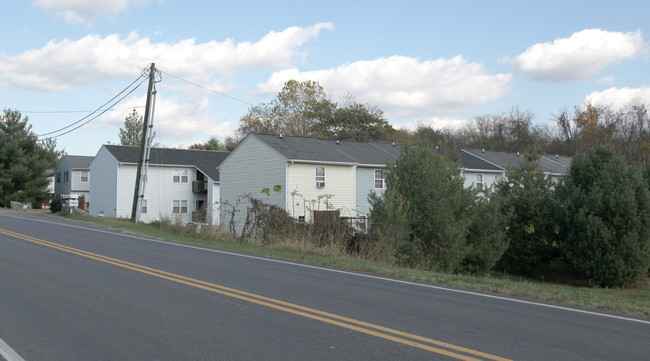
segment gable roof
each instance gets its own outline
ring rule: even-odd
[[[162,148],[151,148],[149,163],[150,165],[177,166],[193,166],[215,181],[219,181],[219,172],[217,168],[221,163],[230,153],[225,151],[195,150]],[[137,164],[139,156],[140,148],[138,147],[114,145],[103,145],[115,158],[118,162],[122,163]]]
[[[525,161],[525,157],[523,153],[501,152],[472,149],[463,149],[464,152],[468,153],[505,171],[514,167],[520,167],[521,163]],[[570,165],[571,157],[561,157],[541,156],[538,162],[539,167],[544,173],[557,174],[566,174]]]
[[[389,161],[398,157],[368,142],[344,141],[298,136],[281,136],[277,135],[252,133],[248,136],[253,136],[265,143],[291,161],[298,162],[331,163],[367,166],[384,166]]]
[[[290,161],[303,162],[345,164],[363,166],[384,166],[390,161],[399,158],[401,151],[401,144],[382,142],[369,142],[341,141],[301,136],[289,136],[252,133],[248,136],[254,136],[284,156]],[[513,167],[519,167],[524,160],[524,155],[519,153],[489,151],[474,149],[459,149],[461,166],[467,170],[475,170],[504,172]],[[566,174],[570,165],[572,157],[546,155],[541,157],[538,163],[541,170],[546,173],[555,174]],[[450,150],[441,150],[443,153]]]
[[[95,158],[92,156],[87,156],[67,155],[63,155],[60,161],[65,160],[72,170],[88,170],[91,162]]]

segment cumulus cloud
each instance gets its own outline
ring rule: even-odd
[[[598,92],[593,92],[585,97],[585,103],[590,103],[595,105],[599,105],[611,107],[613,109],[620,109],[632,103],[650,104],[650,87],[632,88],[627,87],[621,88],[614,87]]]
[[[195,39],[187,39],[172,43],[153,43],[147,38],[141,38],[134,32],[125,37],[113,34],[104,37],[97,35],[89,35],[77,40],[64,39],[60,41],[52,40],[40,49],[33,49],[14,56],[0,55],[0,71],[5,82],[12,86],[28,89],[48,91],[65,91],[99,81],[122,78],[135,78],[146,65],[154,61],[158,68],[164,71],[193,80],[202,80],[203,84],[210,75],[230,75],[244,69],[274,69],[292,66],[295,57],[305,55],[300,52],[300,46],[310,39],[316,37],[323,29],[333,29],[332,23],[321,23],[308,27],[291,27],[279,32],[272,31],[256,42],[236,42],[231,39],[201,43],[197,43]]]
[[[501,59],[505,62],[512,62],[515,71],[526,73],[536,80],[554,82],[586,81],[591,76],[598,73],[606,66],[640,55],[644,50],[645,44],[640,30],[633,32],[611,32],[598,29],[588,29],[573,34],[569,37],[557,39],[552,42],[539,43],[530,47],[523,53],[512,59]]]
[[[94,0],[90,1],[86,0],[34,0],[31,4],[44,10],[52,12],[57,16],[69,23],[89,23],[94,20],[103,16],[115,14],[125,11],[132,5],[142,5],[149,0]]]
[[[420,127],[428,127],[439,130],[448,129],[452,130],[459,129],[469,123],[472,119],[465,119],[446,117],[432,117],[422,120],[417,120],[405,122],[400,123],[395,125],[395,128],[413,131],[417,130]]]
[[[218,122],[214,120],[220,117],[214,111],[207,96],[193,97],[187,97],[182,95],[172,96],[157,95],[153,125],[157,137],[156,141],[165,146],[184,144],[193,139],[207,140],[208,135],[219,135],[223,137],[233,135],[233,130],[237,125],[226,121]],[[123,102],[118,106],[119,110],[107,112],[95,121],[84,127],[88,129],[105,129],[107,134],[118,135],[118,128],[123,127],[125,118],[131,114],[132,109],[136,109],[139,115],[144,116],[146,100],[146,95],[136,97],[132,97]]]
[[[469,110],[504,96],[508,93],[512,76],[508,74],[489,74],[482,64],[468,61],[460,55],[450,59],[424,60],[400,55],[387,58],[356,62],[333,69],[316,71],[302,72],[295,68],[274,72],[266,82],[259,85],[259,94],[276,94],[286,81],[292,79],[301,81],[308,80],[318,81],[327,92],[342,95],[349,92],[361,102],[376,105],[391,117],[403,118],[424,117],[455,113]]]

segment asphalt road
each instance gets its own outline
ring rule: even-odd
[[[650,360],[650,320],[634,319],[626,316],[571,309],[429,285],[407,282],[171,244],[137,237],[53,215],[0,210],[0,355],[9,361],[66,360],[453,360]]]

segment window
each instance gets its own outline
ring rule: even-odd
[[[477,190],[482,191],[483,189],[483,174],[476,174],[476,179],[475,186]]]
[[[89,172],[87,171],[81,171],[81,182],[88,182]]]
[[[147,200],[143,199],[141,201],[141,214],[146,214],[148,209]]]
[[[70,172],[66,171],[64,173],[64,182],[68,182],[69,180],[69,173]]]
[[[187,183],[188,181],[188,173],[189,173],[187,169],[173,169],[173,182],[176,183]]]
[[[383,169],[375,169],[374,172],[374,188],[377,189],[382,189],[384,188]]]
[[[317,188],[324,188],[325,186],[325,166],[316,166],[315,169],[315,184]]]
[[[172,213],[177,214],[187,214],[188,212],[188,201],[186,200],[173,200],[173,206]]]
[[[61,174],[62,173],[58,172],[56,174],[56,183],[60,183],[61,181]]]

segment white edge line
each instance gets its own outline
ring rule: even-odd
[[[13,349],[0,338],[0,356],[4,357],[6,361],[25,361],[21,356],[16,353]]]
[[[487,294],[420,283],[348,271],[334,269],[286,261],[219,250],[177,243],[132,235],[74,225],[35,219],[2,215],[6,217],[25,220],[26,219],[46,223],[88,230],[121,236],[180,247],[188,248],[223,254],[240,257],[277,263],[342,274],[350,275],[378,280],[440,290],[482,297],[554,309],[591,315],[647,324],[650,325],[650,321],[634,318],[620,316],[596,312],[537,302],[523,300],[501,296]]]

